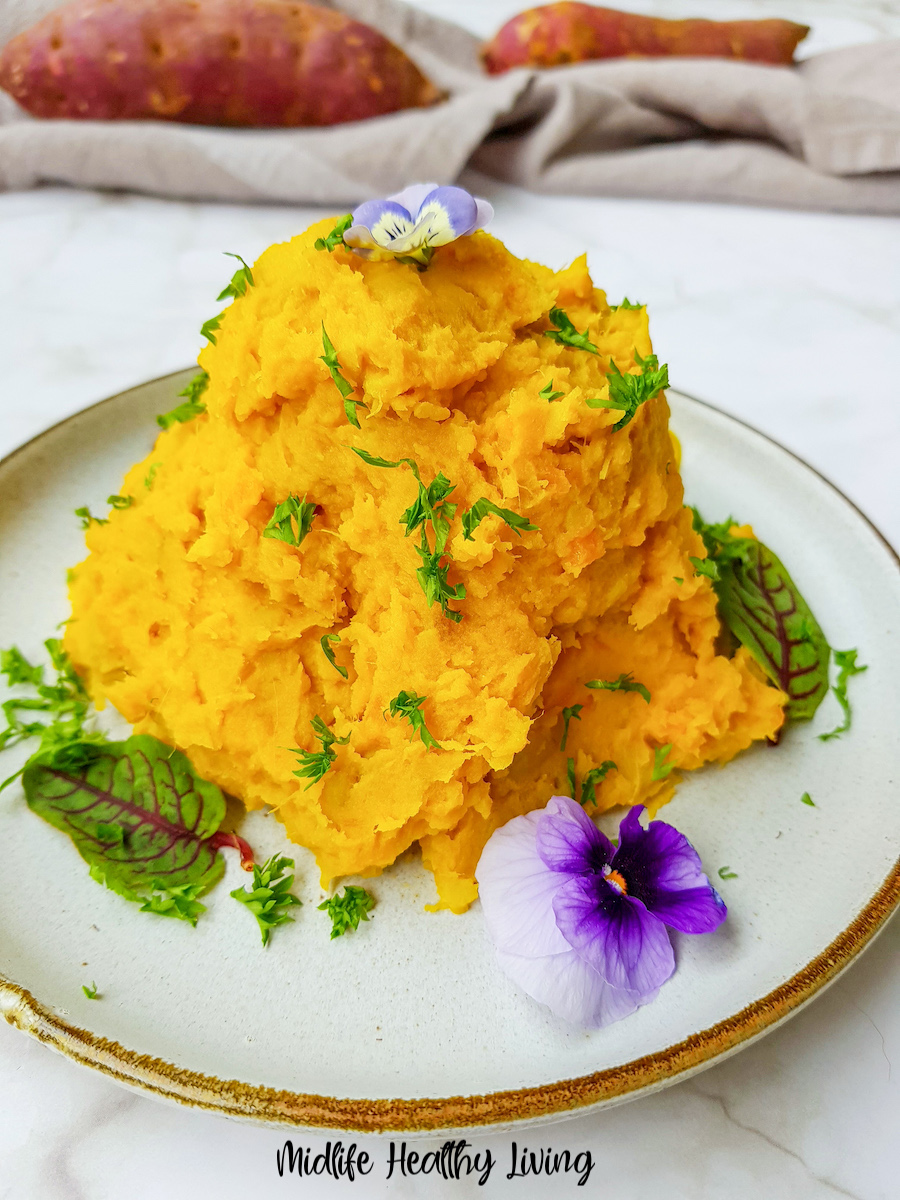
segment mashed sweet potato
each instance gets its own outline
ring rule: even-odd
[[[205,414],[163,432],[149,457],[129,471],[121,490],[136,502],[88,531],[89,557],[73,572],[66,647],[98,704],[110,700],[130,722],[189,754],[197,769],[252,808],[272,806],[292,839],[314,851],[324,878],[376,874],[417,841],[444,906],[460,912],[477,896],[472,874],[491,830],[567,788],[567,756],[579,777],[608,759],[618,764],[595,789],[599,809],[642,802],[656,808],[671,796],[678,773],[653,779],[658,749],[672,745],[666,762],[685,769],[727,759],[781,725],[783,695],[765,682],[742,649],[732,659],[718,655],[715,595],[688,560],[706,553],[685,509],[664,394],[643,404],[627,427],[611,431],[620,413],[586,406],[586,398],[606,395],[605,371],[610,358],[625,372],[651,350],[644,309],[611,309],[581,260],[559,273],[517,258],[481,231],[439,250],[427,270],[313,249],[331,222],[267,250],[253,268],[254,285],[229,308],[200,362],[210,375]],[[458,625],[428,603],[416,575],[420,557],[398,520],[418,491],[410,469],[370,467],[350,451],[353,445],[388,460],[414,458],[426,483],[443,471],[460,506],[448,544],[450,585],[465,584]],[[277,504],[293,494],[319,506],[310,532],[299,547],[261,536]],[[291,748],[318,749],[309,721],[317,715],[342,739],[323,778],[308,788]],[[483,496],[527,518],[538,529],[520,536],[492,515],[465,541],[459,515]],[[361,407],[359,431],[348,422],[335,384],[321,359],[323,321]],[[590,335],[600,355],[562,346],[544,336],[554,304]],[[404,720],[384,712],[402,690],[426,697],[421,712],[440,749],[429,749]],[[650,689],[649,705],[637,692],[587,690],[585,682],[627,673]],[[561,753],[562,709],[583,704]],[[320,638],[340,634],[331,646],[346,681],[324,655]],[[563,397],[550,402],[539,394],[551,380]]]

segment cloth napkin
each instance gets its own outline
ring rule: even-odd
[[[609,60],[487,77],[478,60],[479,41],[465,30],[395,0],[319,0],[376,27],[404,49],[449,97],[439,105],[324,129],[221,129],[158,121],[97,122],[32,119],[0,92],[0,188],[17,189],[48,182],[127,189],[167,196],[227,200],[350,204],[398,190],[415,179],[452,183],[467,164],[490,176],[540,192],[746,202],[803,208],[900,214],[900,40],[887,40],[819,54],[790,69],[711,59]],[[58,5],[53,0],[2,0],[0,44]]]

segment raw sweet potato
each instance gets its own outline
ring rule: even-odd
[[[745,60],[775,65],[791,65],[795,48],[810,30],[806,27],[780,18],[721,22],[702,19],[676,20],[639,15],[567,0],[526,10],[507,22],[481,52],[488,73],[497,74],[518,66],[550,67],[587,60],[623,57],[706,56]]]
[[[0,83],[31,115],[54,118],[117,119],[153,118],[208,125],[245,126],[325,126],[433,104],[440,95],[404,52],[375,30],[340,13],[294,0],[73,0],[9,42],[0,55]]]

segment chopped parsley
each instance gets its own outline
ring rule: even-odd
[[[151,913],[165,917],[187,921],[192,927],[196,927],[197,921],[206,910],[205,906],[196,898],[207,890],[208,885],[204,883],[172,885],[155,879],[151,882],[152,893],[142,905],[140,911]],[[123,834],[121,826],[116,826],[120,834]]]
[[[298,757],[303,765],[293,773],[296,777],[310,779],[307,790],[321,780],[336,758],[336,754],[333,748],[334,744],[343,745],[349,743],[349,734],[342,738],[336,737],[327,727],[322,719],[317,715],[311,719],[310,723],[321,746],[321,751],[314,752],[294,747],[290,752]]]
[[[565,311],[557,307],[552,307],[548,315],[551,324],[555,326],[555,330],[545,331],[544,335],[559,344],[567,347],[581,349],[596,355],[599,354],[598,348],[588,339],[587,333],[578,331]]]
[[[92,981],[91,985],[82,985],[82,991],[87,998],[91,1000],[98,1000],[103,998],[98,991],[97,986],[95,981]]]
[[[816,806],[809,793],[805,791],[801,797],[801,802],[806,805],[814,807]]]
[[[320,644],[326,658],[334,669],[346,680],[348,676],[347,670],[336,662],[334,652],[327,643],[334,642],[339,643],[341,639],[339,635],[334,633],[329,633],[320,638]]]
[[[442,749],[439,744],[427,729],[421,707],[427,698],[426,696],[419,696],[412,692],[401,691],[396,697],[389,702],[389,714],[393,717],[398,716],[406,718],[409,722],[413,731],[412,738],[418,733],[422,742],[429,748]]]
[[[654,763],[651,776],[652,781],[660,781],[666,779],[670,774],[674,768],[675,764],[671,762],[667,761],[672,749],[672,744],[667,744],[663,746],[655,748],[654,755]]]
[[[237,299],[245,295],[248,286],[254,286],[254,279],[250,268],[240,255],[230,252],[223,252],[228,256],[237,259],[241,264],[229,282],[216,299],[220,301],[229,298]]]
[[[44,683],[44,667],[32,665],[16,646],[0,651],[0,673],[5,675],[9,686],[27,686],[35,692],[34,696],[9,698],[0,706],[6,720],[6,728],[0,731],[0,749],[35,736],[42,737],[42,750],[52,740],[57,742],[85,738],[83,724],[88,712],[89,698],[58,639],[49,639],[44,643],[57,676],[53,683]],[[42,713],[51,718],[51,722],[21,719],[21,713]]]
[[[144,480],[144,487],[149,490],[152,486],[161,463],[159,462],[152,463]]]
[[[157,416],[156,422],[164,431],[176,423],[184,423],[207,411],[205,404],[200,401],[200,397],[205,393],[209,383],[209,374],[205,371],[201,371],[195,375],[178,395],[185,396],[186,400],[168,413]],[[151,466],[151,472],[148,478],[151,483],[155,470]],[[149,485],[145,479],[145,487]]]
[[[353,886],[346,886],[342,895],[335,895],[318,906],[318,911],[326,911],[332,922],[330,938],[335,939],[350,930],[357,930],[360,922],[369,920],[368,914],[375,904],[374,897],[364,888]]]
[[[584,685],[590,689],[615,691],[634,692],[639,694],[649,704],[651,700],[651,694],[645,685],[635,681],[631,673],[624,673],[614,680],[591,680]]]
[[[511,529],[519,536],[526,531],[535,531],[538,527],[528,522],[526,518],[508,509],[501,508],[486,498],[482,498],[461,514],[464,538],[471,541],[474,531],[488,514],[496,515]]]
[[[336,386],[342,398],[345,414],[348,421],[359,430],[360,426],[357,410],[358,407],[367,407],[364,402],[351,400],[350,397],[355,389],[341,373],[341,365],[338,359],[336,350],[322,323],[322,334],[324,355],[319,358],[327,367]]]
[[[256,919],[259,926],[263,946],[267,946],[272,928],[295,920],[287,911],[294,906],[299,906],[302,902],[290,892],[294,879],[294,860],[275,854],[261,866],[254,864],[252,886],[232,890],[230,895],[246,906]]]
[[[645,307],[645,305],[640,303],[632,303],[626,296],[619,305],[610,305],[610,311],[616,311],[620,309],[625,310],[639,310]]]
[[[569,732],[569,726],[572,719],[582,720],[580,714],[583,708],[582,704],[577,704],[563,708],[562,714],[564,725],[564,731],[560,746],[560,752],[565,751]]]
[[[579,802],[583,806],[591,804],[596,806],[597,802],[595,793],[596,785],[604,780],[609,771],[617,768],[617,763],[607,760],[598,767],[590,769],[582,780],[581,794]]]
[[[544,388],[539,391],[539,397],[549,402],[556,401],[564,395],[564,392],[553,389],[553,380],[551,378]]]
[[[609,398],[605,400],[600,398],[590,398],[585,401],[590,408],[608,408],[622,411],[623,415],[611,428],[614,433],[629,424],[641,405],[669,386],[667,365],[659,366],[657,357],[651,353],[644,359],[635,351],[635,361],[642,368],[639,374],[628,372],[623,374],[614,362],[610,361],[607,377],[609,388]]]
[[[851,728],[852,718],[851,708],[847,694],[847,685],[850,677],[863,673],[869,668],[865,665],[857,665],[858,649],[851,649],[844,651],[834,650],[834,662],[838,669],[838,677],[837,682],[831,689],[840,705],[844,715],[842,723],[834,729],[824,734],[819,735],[819,740],[828,741],[839,737]]]
[[[201,336],[205,337],[211,344],[217,345],[217,339],[214,331],[219,328],[225,312],[218,314],[204,322],[200,330]]]
[[[683,577],[673,577],[674,583],[675,581],[677,585],[682,586],[684,582]]]
[[[263,537],[279,540],[296,547],[300,546],[310,531],[316,512],[317,504],[307,501],[305,497],[301,500],[296,496],[291,495],[275,507],[273,514],[262,533]]]
[[[725,880],[738,878],[737,873],[732,872],[728,866],[724,866],[719,868],[717,873],[720,879]]]
[[[74,514],[81,519],[81,527],[86,530],[92,522],[101,525],[108,523],[108,519],[95,517],[87,506],[83,506],[74,510]]]
[[[108,496],[107,502],[113,509],[120,510],[126,509],[132,506],[135,502],[135,498],[130,495],[116,495]]]
[[[351,226],[353,222],[352,214],[345,214],[337,223],[325,238],[317,238],[314,244],[316,250],[326,250],[330,253],[339,246],[343,244],[344,234]]]
[[[714,582],[720,581],[720,574],[716,562],[711,558],[702,559],[695,556],[689,556],[689,560],[695,570],[696,574],[708,578]]]

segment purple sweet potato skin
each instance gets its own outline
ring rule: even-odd
[[[28,113],[41,118],[121,119],[161,119],[205,125],[244,126],[327,126],[435,103],[441,96],[405,54],[376,30],[334,11],[293,0],[73,0],[9,42],[0,55],[0,84]]]

